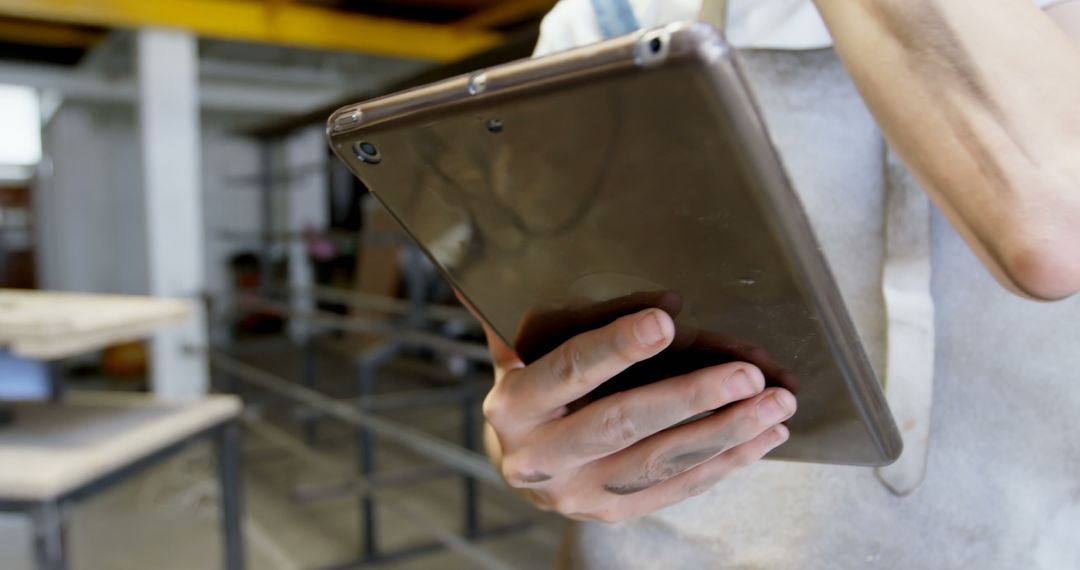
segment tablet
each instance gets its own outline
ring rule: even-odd
[[[329,144],[486,322],[529,363],[572,336],[647,307],[661,307],[675,318],[677,336],[670,349],[612,379],[580,403],[706,366],[739,360],[760,366],[769,383],[796,391],[800,409],[789,422],[791,439],[769,456],[774,459],[879,466],[898,458],[902,443],[880,387],[801,204],[789,182],[732,51],[714,29],[701,23],[678,23],[542,58],[514,62],[339,109],[328,120]]]

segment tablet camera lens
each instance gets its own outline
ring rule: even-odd
[[[366,142],[359,142],[354,145],[354,150],[357,157],[360,161],[371,164],[378,164],[382,159],[381,155],[376,147],[372,143]]]

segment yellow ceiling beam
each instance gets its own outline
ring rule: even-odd
[[[201,37],[276,44],[328,50],[352,51],[385,56],[414,58],[445,62],[454,61],[497,45],[503,38],[498,33],[458,26],[430,24],[390,18],[360,15],[296,3],[253,0],[0,0],[0,15],[27,19],[121,28],[162,27],[190,30]]]
[[[60,48],[88,48],[102,40],[106,34],[102,32],[65,25],[7,18],[0,17],[0,41]]]

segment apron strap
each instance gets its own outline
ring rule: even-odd
[[[632,33],[640,28],[638,20],[628,0],[591,0],[592,5],[604,40]]]
[[[711,25],[719,31],[722,37],[726,39],[726,29],[728,6],[728,0],[702,0],[701,8],[699,13],[698,20]]]
[[[887,322],[886,340],[887,346],[885,381],[885,395],[900,431],[904,446],[903,453],[894,464],[876,469],[876,474],[884,486],[899,497],[909,494],[917,488],[925,477],[930,442],[935,354],[934,306],[931,291],[932,252],[931,239],[931,211],[929,199],[892,151],[887,149],[885,158],[886,180],[885,258],[882,282]]]

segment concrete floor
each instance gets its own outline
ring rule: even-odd
[[[213,462],[209,447],[193,449],[78,505],[72,512],[69,541],[73,570],[181,570],[220,568],[221,552]],[[317,450],[340,465],[311,465],[249,433],[244,441],[245,538],[250,569],[287,570],[317,568],[357,559],[359,551],[360,523],[356,496],[344,496],[316,502],[299,502],[289,495],[297,487],[311,489],[349,480],[355,455],[355,441],[348,426],[322,421]],[[551,568],[563,523],[558,519],[535,512],[518,499],[502,491],[482,486],[481,515],[485,529],[532,521],[525,529],[476,540],[475,545],[514,568]],[[380,500],[398,502],[424,514],[425,520],[460,534],[464,524],[461,478],[451,477],[380,490]],[[13,570],[30,569],[30,534],[24,518],[0,515],[0,569]],[[390,509],[381,508],[378,528],[380,549],[388,553],[433,542],[425,530]],[[461,411],[453,405],[409,410],[387,414],[394,419],[455,441],[461,435]],[[477,567],[466,557],[445,549],[377,564],[388,570],[417,570]],[[262,395],[247,394],[268,421],[290,433],[299,433],[291,407]],[[376,447],[379,470],[400,470],[433,463],[384,441]],[[324,355],[320,360],[322,391],[349,391],[349,365]],[[278,374],[296,368],[288,350],[263,352],[251,361]],[[380,380],[380,392],[422,388],[423,381],[398,377],[388,384]]]

